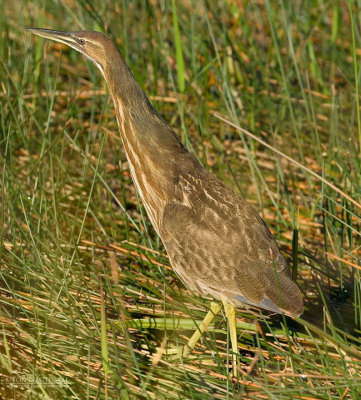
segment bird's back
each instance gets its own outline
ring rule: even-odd
[[[218,298],[225,299],[236,305],[248,304],[277,312],[285,311],[287,314],[298,315],[303,311],[302,298],[298,288],[291,278],[288,266],[275,240],[264,222],[249,204],[221,181],[194,162],[179,169],[177,188],[179,195],[178,200],[168,203],[164,209],[160,234],[174,269],[187,286],[194,290],[204,293],[209,293]]]

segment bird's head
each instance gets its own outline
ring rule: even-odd
[[[97,65],[101,71],[108,85],[111,94],[118,107],[120,103],[124,107],[131,108],[133,113],[139,114],[139,119],[150,111],[154,111],[149,101],[135,79],[131,71],[115,45],[109,38],[100,32],[90,31],[73,31],[69,32],[37,28],[26,29],[33,34],[65,44],[83,54]]]
[[[115,46],[113,44],[105,35],[99,32],[91,31],[79,31],[69,32],[36,28],[26,29],[28,31],[39,36],[65,44],[83,54],[97,65],[103,73],[106,67],[106,62],[109,57],[109,53],[113,51]]]

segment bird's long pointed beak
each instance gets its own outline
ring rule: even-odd
[[[71,32],[59,31],[47,29],[35,28],[27,28],[26,30],[36,35],[62,43],[63,43],[71,47],[75,47],[73,46],[78,44]]]

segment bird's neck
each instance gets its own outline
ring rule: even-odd
[[[116,50],[115,56],[112,60],[112,63],[105,66],[103,73],[108,85],[111,94],[114,100],[121,104],[123,110],[134,115],[138,115],[139,117],[146,116],[153,108],[147,97],[136,80],[132,72],[119,52]]]
[[[174,189],[177,178],[177,164],[182,164],[181,158],[189,154],[170,126],[163,120],[153,108],[150,102],[138,84],[129,68],[119,54],[119,62],[104,70],[104,75],[114,102],[118,125],[126,154],[132,178],[153,225],[158,232],[162,215],[162,210],[166,203],[174,200]]]

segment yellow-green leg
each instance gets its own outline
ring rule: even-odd
[[[183,357],[187,357],[193,350],[200,338],[214,318],[219,312],[221,309],[221,303],[212,302],[211,307],[204,319],[198,327],[198,328],[181,351],[174,349],[176,352],[171,358],[178,358],[182,354]],[[232,361],[233,375],[236,376],[237,374],[237,362],[238,346],[237,342],[236,321],[236,308],[231,304],[225,300],[223,300],[223,304],[229,328],[232,350]],[[168,354],[170,353],[168,349]]]
[[[198,341],[209,325],[213,319],[219,312],[221,310],[221,306],[219,303],[213,302],[212,301],[211,306],[211,307],[204,319],[198,327],[183,349],[183,357],[186,357],[192,352]]]
[[[231,304],[225,300],[223,300],[223,304],[225,312],[228,322],[231,342],[232,350],[232,359],[233,375],[236,376],[237,374],[237,362],[238,346],[237,342],[236,319],[236,308]]]

